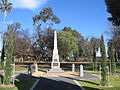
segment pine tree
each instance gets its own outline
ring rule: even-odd
[[[13,36],[12,29],[13,31],[12,26],[9,26],[8,29],[8,35],[6,45],[6,64],[4,70],[5,74],[4,79],[4,83],[6,84],[10,84],[12,73],[12,66],[11,66],[13,59]]]
[[[106,51],[104,43],[104,38],[102,34],[101,39],[100,49],[101,51],[101,60],[102,58],[101,65],[102,69],[101,70],[101,78],[102,76],[101,81],[101,85],[104,86],[107,84],[107,76],[106,63],[107,58],[106,55]]]
[[[96,55],[96,48],[94,44],[93,51],[93,70],[96,71],[97,70],[97,66]]]
[[[111,72],[113,76],[115,73],[116,66],[115,59],[115,53],[114,53],[112,44],[110,44],[109,47],[109,56],[111,67]]]

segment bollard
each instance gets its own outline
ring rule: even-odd
[[[83,77],[84,73],[83,75],[83,65],[80,65],[80,77]]]
[[[72,72],[75,72],[75,64],[72,64]]]

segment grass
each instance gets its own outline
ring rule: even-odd
[[[15,82],[15,86],[19,89],[17,90],[30,90],[30,89],[35,82],[37,80],[18,80],[18,78]]]
[[[15,72],[20,72],[27,71],[27,68],[23,67],[15,67]]]
[[[15,87],[11,88],[0,88],[0,90],[30,90],[30,89],[35,82],[37,80],[20,80],[16,79],[15,82]]]
[[[98,89],[107,90],[120,90],[120,76],[111,76],[109,79],[109,85],[114,87],[108,87],[110,88],[106,87],[100,87],[100,80],[98,79],[90,79],[82,80],[78,80],[78,82],[88,90],[100,90]],[[93,73],[91,74],[96,73],[94,74],[98,75],[98,72],[89,71]]]
[[[18,88],[16,87],[12,87],[14,88],[0,88],[0,90],[18,90]]]

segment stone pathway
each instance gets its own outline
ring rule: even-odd
[[[34,89],[35,90],[83,90],[80,88],[81,87],[77,85],[74,81],[74,80],[87,79],[98,79],[100,78],[87,72],[84,72],[84,77],[80,77],[76,76],[72,77],[61,76],[57,77],[41,77],[39,78],[40,80]]]

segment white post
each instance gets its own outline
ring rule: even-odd
[[[83,65],[80,65],[80,77],[83,77],[84,73],[83,75]]]
[[[36,62],[35,65],[35,72],[38,72],[38,66]]]
[[[75,72],[75,64],[72,64],[72,72]]]
[[[15,73],[15,62],[13,65],[13,86],[15,84],[14,79],[15,75],[14,77]]]
[[[101,81],[101,68],[102,70],[101,65],[99,69],[100,71],[100,83]],[[101,86],[101,83],[100,84]]]
[[[108,86],[109,84],[109,66],[105,67],[108,69]]]

